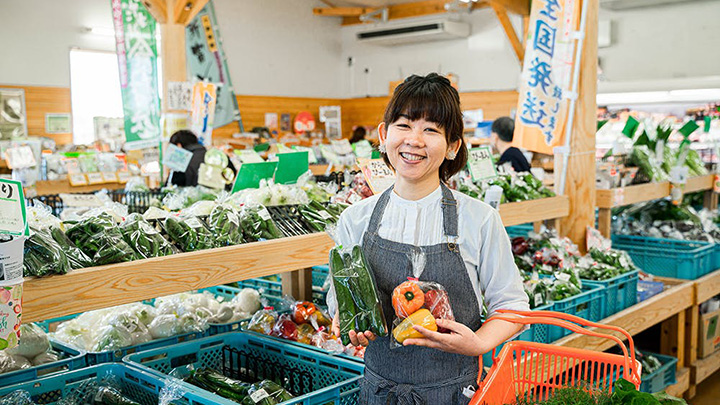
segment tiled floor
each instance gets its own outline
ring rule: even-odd
[[[689,401],[689,405],[716,405],[720,404],[720,372],[716,372],[697,387],[697,394],[693,399]]]

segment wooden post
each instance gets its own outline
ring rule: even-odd
[[[312,268],[299,269],[300,270],[283,273],[281,276],[282,284],[282,289],[283,295],[289,295],[298,300],[305,301],[312,301]]]
[[[685,331],[686,335],[685,339],[687,347],[685,353],[685,366],[690,368],[691,372],[690,379],[690,384],[687,392],[685,396],[686,399],[690,399],[694,397],[696,393],[696,369],[695,369],[697,361],[699,324],[699,306],[696,304],[686,310],[685,320],[686,324]],[[696,297],[693,302],[697,302]]]
[[[169,112],[167,104],[167,94],[168,82],[187,81],[186,52],[185,29],[185,24],[177,23],[174,15],[175,3],[183,0],[166,0],[166,18],[164,23],[160,24],[162,41],[161,47],[163,78],[162,91],[164,92],[163,103],[163,112]]]
[[[561,221],[561,227],[568,237],[584,251],[585,243],[586,227],[595,225],[595,159],[596,109],[597,74],[597,46],[598,12],[599,4],[598,0],[583,0],[588,2],[586,28],[581,58],[577,105],[571,133],[571,152],[568,164],[565,191],[569,198],[570,204],[569,215]],[[582,6],[582,0],[577,6]]]

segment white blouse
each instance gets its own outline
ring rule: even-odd
[[[521,276],[514,262],[510,241],[498,212],[487,204],[456,191],[451,191],[457,202],[458,218],[458,235],[457,242],[482,313],[483,299],[486,303],[489,317],[493,315],[497,309],[529,310],[528,298],[524,291]],[[380,237],[391,241],[418,246],[424,246],[447,243],[448,239],[444,234],[442,208],[442,190],[439,186],[434,192],[417,201],[406,200],[392,192],[379,227],[378,233]],[[380,195],[375,195],[351,206],[343,212],[337,225],[336,242],[344,246],[352,246],[361,243]],[[327,301],[331,314],[335,314],[337,306],[334,291],[331,287],[327,297]]]

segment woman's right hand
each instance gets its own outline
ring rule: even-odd
[[[349,331],[349,336],[351,343],[355,346],[367,346],[376,339],[376,335],[372,332],[366,331],[362,333],[358,333],[354,331]],[[340,337],[339,319],[339,315],[337,314],[333,317],[332,326],[332,331],[336,336]]]

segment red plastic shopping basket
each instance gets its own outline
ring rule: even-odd
[[[500,313],[519,315],[523,317],[493,316],[490,320],[494,319],[523,324],[546,324],[566,328],[574,332],[596,337],[611,339],[621,347],[623,355],[619,355],[589,350],[523,341],[512,341],[505,344],[497,357],[493,356],[493,364],[485,379],[478,382],[479,387],[470,403],[472,405],[491,405],[514,404],[518,397],[541,401],[551,396],[556,389],[571,386],[581,386],[589,390],[612,390],[613,382],[621,377],[636,385],[636,389],[640,386],[641,364],[635,359],[633,340],[629,333],[619,327],[594,323],[572,315],[550,311],[521,311],[499,310]],[[630,352],[618,337],[583,328],[576,324],[621,332],[628,340]],[[482,371],[482,356],[479,364]]]

